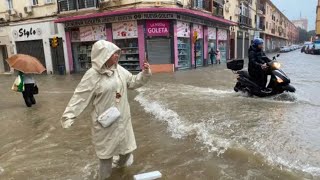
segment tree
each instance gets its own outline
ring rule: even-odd
[[[315,37],[316,35],[316,31],[314,30],[310,31],[306,34],[308,34],[307,39],[308,37],[308,41],[310,41],[311,37]]]
[[[308,32],[305,30],[299,27],[299,42],[301,43],[307,41],[308,41]]]
[[[312,30],[308,32],[306,30],[302,29],[299,27],[299,42],[301,43],[306,41],[310,41],[311,37],[315,36],[316,34],[315,30]]]

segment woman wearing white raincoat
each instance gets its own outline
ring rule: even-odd
[[[151,75],[151,71],[148,63],[144,63],[143,71],[137,75],[133,75],[121,66],[117,64],[120,56],[120,48],[114,44],[105,40],[101,40],[96,42],[93,46],[91,54],[92,60],[92,67],[87,71],[78,85],[70,101],[63,114],[61,121],[63,128],[68,128],[73,124],[76,117],[80,115],[87,106],[92,105],[93,107],[92,118],[92,137],[96,152],[97,155],[100,160],[100,170],[99,179],[107,179],[111,174],[113,157],[120,155],[118,165],[124,167],[122,166],[128,165],[128,161],[133,158],[131,153],[137,148],[131,121],[130,109],[127,97],[127,89],[132,89],[141,87],[148,81]],[[120,112],[120,117],[108,127],[103,127],[96,119],[109,108],[115,106]]]

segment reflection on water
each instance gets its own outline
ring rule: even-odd
[[[318,81],[320,75],[318,71],[320,64],[315,56],[310,56],[296,52],[283,54],[280,61],[283,65],[284,70],[290,77],[297,90],[296,94],[284,94],[266,98],[253,98],[232,92],[236,76],[222,66],[203,68],[170,74],[155,75],[147,86],[130,92],[130,102],[135,133],[137,138],[138,148],[135,152],[135,162],[132,167],[125,169],[115,169],[112,179],[132,179],[133,174],[156,170],[162,171],[165,179],[186,179],[190,180],[219,179],[320,179],[320,146],[319,97],[316,92],[320,85]],[[90,122],[90,107],[80,116],[72,129],[64,130],[60,127],[59,119],[79,80],[81,75],[71,76],[38,76],[40,93],[37,98],[39,104],[30,109],[24,107],[23,100],[20,94],[10,92],[10,86],[14,78],[9,76],[0,76],[0,92],[3,96],[0,105],[1,112],[0,117],[0,179],[70,179],[97,179],[97,160],[91,143]],[[304,69],[298,69],[301,65],[305,66],[310,65],[308,70],[315,73],[304,73]],[[309,61],[301,61],[307,57]]]

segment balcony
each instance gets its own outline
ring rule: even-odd
[[[97,8],[99,5],[100,0],[58,0],[58,10],[59,12],[72,11],[77,11],[81,9],[93,8]]]
[[[224,15],[223,6],[224,5],[216,2],[213,2],[212,13],[215,17],[216,16],[223,17]]]
[[[210,12],[212,11],[212,1],[198,0],[193,0],[192,3],[192,8],[196,9],[203,10]]]
[[[192,3],[192,8],[199,10],[202,10],[213,13],[211,14],[215,16],[223,17],[223,0],[193,0]]]
[[[243,15],[240,15],[239,18],[239,24],[242,25],[249,27],[252,27],[252,19]]]
[[[266,27],[264,23],[260,23],[259,25],[259,29],[261,29],[261,30],[265,31]]]
[[[259,7],[258,8],[257,13],[260,15],[266,15],[266,10],[265,5],[261,4],[257,6]]]

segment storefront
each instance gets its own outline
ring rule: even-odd
[[[227,58],[228,50],[228,31],[224,29],[218,29],[218,36],[217,34],[218,40],[218,48],[220,52],[221,60],[221,62],[226,62]]]
[[[196,61],[196,66],[203,66],[204,60],[204,56],[203,54],[204,50],[204,46],[203,31],[203,27],[202,25],[194,24],[193,25],[193,32],[197,32],[198,37],[198,41],[197,39],[195,46],[196,50],[196,54],[195,56],[196,60],[195,63]]]
[[[215,63],[216,57],[210,54],[212,53],[209,52],[216,52],[217,48],[217,33],[216,28],[210,27],[208,27],[208,64],[210,65],[213,63],[211,62],[212,60],[214,64]],[[213,58],[211,61],[211,57]]]
[[[173,37],[171,36],[172,32],[171,23],[173,21],[167,20],[146,20],[146,51],[148,55],[150,66],[156,69],[166,69],[170,71],[168,72],[172,72],[173,70],[174,61],[172,57],[173,53],[173,46],[172,48],[173,42],[172,44]]]
[[[195,61],[198,66],[204,66],[204,58],[207,58],[208,51],[207,47],[211,45],[217,49],[216,37],[210,36],[210,42],[208,45],[207,26],[224,28],[228,29],[229,25],[235,25],[228,20],[213,18],[210,20],[211,16],[203,15],[196,14],[191,10],[179,8],[143,8],[131,10],[119,10],[112,12],[97,13],[97,17],[95,19],[96,14],[85,16],[60,18],[57,23],[64,22],[68,36],[72,36],[73,30],[80,27],[97,25],[106,27],[106,33],[102,37],[113,42],[122,49],[121,57],[119,62],[122,66],[130,71],[141,71],[143,62],[145,58],[145,53],[147,53],[151,67],[154,72],[173,72],[174,70],[191,68]],[[196,54],[194,54],[194,46],[191,42],[192,33],[196,31],[198,35],[198,39],[195,46],[196,50]],[[227,36],[222,36],[220,43],[226,43],[220,47],[226,53]],[[69,56],[74,56],[75,60],[78,56],[74,49],[80,49],[80,47],[74,48],[68,49]],[[93,43],[86,45],[84,56],[88,56],[88,52]],[[213,29],[210,33],[217,34]],[[76,43],[89,43],[80,41]]]
[[[191,67],[191,57],[190,34],[190,23],[185,22],[181,21],[177,21],[177,36],[178,62],[178,69],[187,69]]]
[[[65,63],[67,60],[66,56],[67,52],[64,43],[65,38],[62,24],[56,24],[51,21],[48,22],[33,22],[29,24],[15,24],[11,26],[11,31],[13,39],[13,44],[15,48],[15,53],[27,54],[36,57],[46,68],[48,74],[52,74],[56,72],[59,68],[59,66],[63,67],[67,73],[69,69],[68,64]],[[52,48],[50,45],[50,41],[53,36],[57,36],[60,40],[57,48]],[[53,61],[57,59],[57,62]]]
[[[139,58],[139,49],[138,32],[138,28],[137,21],[128,21],[124,22],[112,23],[112,27],[113,41],[122,51],[121,52],[121,56],[119,62],[119,64],[123,66],[125,68],[130,71],[139,71],[141,70]]]
[[[101,39],[106,39],[106,27],[103,25],[96,25],[94,26],[85,26],[73,29],[71,32],[71,38],[73,57],[73,64],[74,72],[82,72],[88,70],[91,66],[91,51],[93,43]]]

